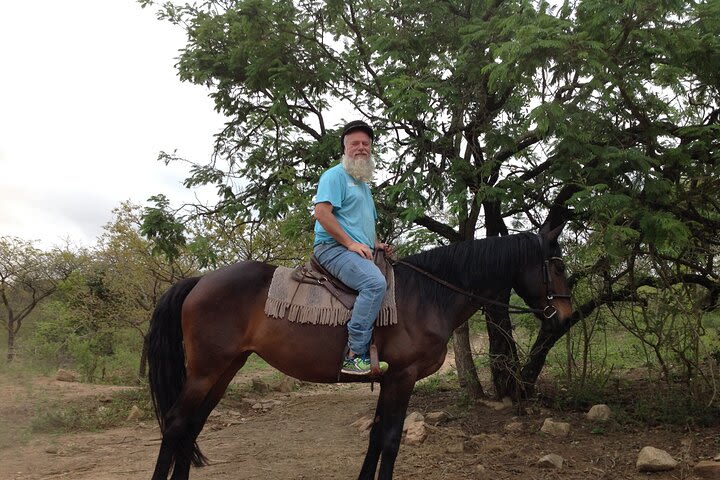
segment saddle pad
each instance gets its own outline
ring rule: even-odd
[[[285,267],[277,267],[273,276],[265,306],[265,312],[269,317],[284,318],[292,322],[334,326],[345,325],[351,316],[351,312],[323,286],[298,282],[291,277],[294,269]],[[397,324],[397,312],[395,300],[395,288],[394,273],[390,267],[387,277],[388,287],[378,316],[375,323],[377,327]]]

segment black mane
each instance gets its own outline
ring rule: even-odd
[[[510,285],[513,276],[520,270],[532,263],[539,262],[542,254],[539,238],[535,233],[524,232],[519,234],[475,240],[468,240],[433,249],[403,258],[405,262],[412,264],[458,287],[471,292],[478,293],[488,286]],[[395,270],[403,278],[402,282],[421,297],[435,297],[442,305],[446,305],[454,295],[452,291],[431,279],[400,265]]]

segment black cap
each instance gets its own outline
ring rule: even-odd
[[[356,130],[360,130],[368,134],[372,141],[374,142],[374,133],[372,128],[365,122],[361,120],[355,120],[346,124],[343,129],[340,139],[341,151],[345,152],[344,151],[344,137],[348,134]]]

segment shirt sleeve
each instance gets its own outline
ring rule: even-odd
[[[325,202],[329,202],[335,208],[341,207],[344,196],[345,185],[343,183],[343,179],[341,175],[338,175],[336,171],[329,170],[322,175],[319,181],[317,193],[315,197],[315,204]]]

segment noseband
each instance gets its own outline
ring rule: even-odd
[[[440,284],[456,292],[480,302],[486,305],[494,305],[507,307],[509,313],[525,313],[542,314],[545,319],[549,319],[553,317],[557,314],[557,309],[553,306],[549,304],[543,309],[530,308],[513,306],[507,303],[501,302],[477,295],[454,285],[410,263],[400,260],[393,260],[389,258],[387,260],[393,265],[400,264],[404,265]],[[545,287],[547,300],[551,301],[557,298],[571,298],[570,294],[557,294],[551,291],[551,280],[549,270],[549,261],[562,261],[561,257],[548,257],[549,254],[548,247],[541,235],[537,235],[541,248],[543,261],[542,265],[543,271],[543,282]]]

